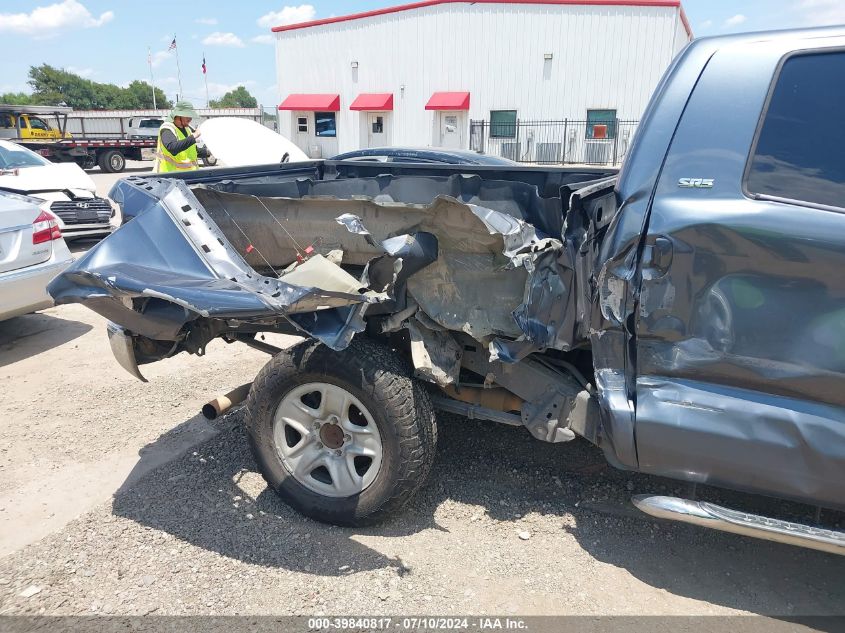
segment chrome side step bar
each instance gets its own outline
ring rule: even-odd
[[[687,523],[727,532],[813,549],[836,554],[845,555],[845,533],[771,518],[737,511],[703,501],[693,501],[675,497],[639,495],[633,497],[632,501],[637,508],[654,517]]]

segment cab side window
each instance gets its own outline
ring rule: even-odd
[[[775,84],[749,167],[746,188],[751,195],[836,207],[845,208],[845,124],[841,121],[845,99],[845,52],[794,55],[785,62]]]
[[[49,131],[49,128],[44,121],[37,117],[29,117],[30,128],[40,130]]]
[[[0,128],[14,128],[15,124],[13,119],[11,115],[7,114],[0,114]]]

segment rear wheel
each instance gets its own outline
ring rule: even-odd
[[[288,503],[313,519],[340,525],[365,525],[381,521],[399,510],[424,482],[434,458],[436,431],[432,405],[426,389],[411,377],[411,371],[389,347],[364,338],[355,340],[345,351],[335,352],[310,340],[274,357],[259,373],[248,398],[246,417],[251,447],[266,482]]]
[[[109,150],[100,154],[98,160],[98,164],[101,170],[108,173],[115,173],[122,172],[125,168],[126,164],[126,160],[123,154],[117,150]]]

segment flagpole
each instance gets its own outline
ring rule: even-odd
[[[180,94],[180,98],[184,97],[181,81],[181,73],[179,61],[178,45],[174,46],[176,52],[177,72]],[[173,40],[175,44],[176,41],[176,37],[175,34]]]
[[[210,106],[208,87],[207,76],[207,68],[205,60],[205,55],[203,51],[203,71],[205,84],[206,98],[206,107],[209,108]]]
[[[157,111],[156,100],[155,87],[152,66],[152,62],[151,49],[152,48],[148,47],[148,62],[150,73],[151,83],[152,89],[153,109]]]

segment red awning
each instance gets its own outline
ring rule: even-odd
[[[393,93],[360,93],[350,106],[350,110],[363,111],[393,111]]]
[[[278,106],[278,110],[306,111],[326,111],[335,112],[340,110],[340,103],[339,94],[291,94]]]
[[[434,92],[425,107],[426,110],[469,110],[470,92]]]

